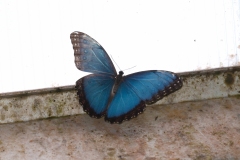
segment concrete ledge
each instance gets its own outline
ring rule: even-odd
[[[79,105],[74,86],[63,86],[65,87],[49,88],[37,90],[25,91],[18,92],[4,93],[0,94],[0,123],[6,123],[13,122],[26,121],[46,118],[82,114],[84,113],[81,106]],[[177,103],[187,101],[192,101],[225,97],[234,96],[240,96],[240,67],[232,67],[230,68],[224,68],[200,71],[191,72],[179,73],[183,80],[183,88],[178,91],[159,101],[157,104],[166,104]]]
[[[145,112],[136,118],[121,124],[122,125],[105,123],[103,119],[94,119],[85,114],[74,116],[47,119],[17,123],[0,124],[0,157],[4,160],[23,160],[45,160],[49,159],[62,160],[70,159],[75,160],[149,160],[221,160],[225,159],[232,160],[237,160],[240,156],[240,98],[235,97],[215,99],[194,102],[185,102],[173,104],[149,106]]]

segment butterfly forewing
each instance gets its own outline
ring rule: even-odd
[[[124,82],[127,83],[130,88],[134,90],[137,95],[148,104],[150,104],[154,103],[162,98],[179,89],[182,87],[182,83],[180,77],[179,77],[175,74],[173,72],[152,70],[153,71],[147,71],[139,72],[129,75],[125,77]]]
[[[98,42],[86,34],[81,32],[72,32],[70,36],[74,51],[75,60],[75,64],[78,69],[84,71],[94,73],[105,74],[114,75],[116,76],[117,74],[112,62],[106,51],[104,49]]]

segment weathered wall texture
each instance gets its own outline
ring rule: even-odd
[[[79,105],[74,86],[65,86],[67,87],[62,87],[28,91],[8,93],[4,93],[0,94],[0,123],[16,122],[32,120],[45,118],[52,117],[58,117],[71,115],[82,114],[83,112],[82,107]],[[240,95],[240,67],[233,68],[227,68],[203,71],[195,72],[182,73],[180,74],[183,80],[183,87],[178,91],[159,101],[157,104],[168,104],[182,102],[187,101],[191,101],[216,98],[232,96],[236,96]]]
[[[91,159],[104,159],[108,160],[117,159],[193,159],[240,159],[240,69],[239,67],[188,73],[181,73],[184,87],[179,91],[165,98],[154,106],[148,106],[146,111],[136,118],[119,125],[106,123],[103,119],[94,119],[83,113],[82,108],[78,103],[75,91],[72,86],[49,89],[0,94],[0,137],[0,159]]]
[[[186,102],[168,105],[149,106],[145,113],[136,118],[126,122],[120,125],[116,124],[112,125],[106,122],[102,119],[94,119],[85,114],[75,116],[49,119],[17,123],[5,124],[0,125],[0,159],[54,159],[58,160],[63,159],[83,159],[94,160],[98,159],[113,160],[118,159],[135,160],[182,159],[240,159],[240,98],[219,98],[221,99],[208,100],[193,102]]]

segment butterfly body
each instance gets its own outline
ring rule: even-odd
[[[124,76],[121,70],[118,75],[113,64],[107,53],[98,42],[86,34],[81,32],[73,32],[70,36],[73,45],[76,67],[80,70],[93,73],[80,79],[76,82],[76,89],[78,90],[79,102],[82,104],[84,111],[92,117],[99,118],[105,116],[105,120],[111,123],[121,123],[126,120],[136,117],[145,110],[147,104],[152,104],[156,102],[171,93],[181,88],[182,84],[180,77],[173,73],[168,71],[164,71],[152,70],[139,72]]]

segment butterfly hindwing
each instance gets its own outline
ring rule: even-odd
[[[171,72],[165,71],[157,71],[147,71],[139,72],[123,77],[122,82],[119,87],[107,111],[106,115],[105,120],[111,123],[120,123],[124,120],[128,120],[135,117],[140,113],[141,113],[145,110],[146,104],[152,104],[166,96],[171,93],[181,88],[182,87],[182,83],[179,77],[175,74]]]
[[[86,34],[81,32],[72,32],[70,36],[74,51],[75,60],[75,64],[78,69],[84,71],[93,73],[106,74],[113,75],[117,75],[116,71],[112,62],[106,51],[104,49],[98,42]]]
[[[130,88],[127,83],[122,82],[119,87],[113,99],[110,104],[105,117],[105,121],[107,121],[111,123],[122,123],[122,121],[127,120],[128,120],[135,117],[140,113],[142,113],[145,109],[146,106],[144,101],[142,101],[138,95]]]
[[[109,97],[115,80],[114,77],[98,74],[91,74],[89,75],[84,77],[80,79],[76,82],[76,88],[78,91],[77,93],[79,97],[79,101],[83,106],[83,110],[88,113],[91,117],[100,118],[105,115],[105,114],[108,104]]]

